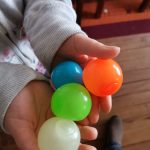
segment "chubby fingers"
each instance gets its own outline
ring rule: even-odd
[[[79,149],[77,150],[95,150],[97,149],[93,146],[85,144],[80,144]]]
[[[79,125],[80,132],[81,136],[81,139],[86,140],[95,140],[97,138],[98,134],[98,132],[96,128],[88,126],[81,126]]]
[[[92,124],[96,124],[98,121],[99,120],[100,108],[99,98],[98,97],[91,94],[92,100],[92,106],[91,111],[88,117],[89,122]]]
[[[96,128],[88,126],[79,126],[80,131],[81,135],[81,138],[84,140],[95,140],[97,138],[98,134],[97,130],[96,129]],[[80,144],[79,149],[77,150],[96,150],[96,148],[90,145],[84,144]]]

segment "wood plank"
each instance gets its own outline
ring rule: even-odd
[[[150,141],[150,104],[150,57],[149,59],[150,53],[150,34],[145,35],[141,34],[142,35],[134,36],[136,35],[126,37],[118,38],[104,39],[99,41],[105,41],[106,44],[111,45],[119,45],[122,49],[121,53],[116,59],[119,63],[123,69],[124,77],[124,82],[122,87],[118,93],[113,96],[113,105],[111,113],[107,115],[103,113],[101,115],[101,122],[105,122],[110,116],[118,114],[123,119],[124,125],[123,149],[127,150],[134,149],[138,150],[137,147],[141,144],[142,149],[149,149],[148,147],[150,143],[145,141]]]
[[[123,84],[123,85],[118,93],[117,93],[113,96],[118,96],[129,95],[129,94],[141,92],[150,91],[150,80],[145,80],[143,81],[142,79],[142,81],[130,83],[127,83]]]
[[[139,117],[133,119],[132,121],[128,122],[125,120],[124,121],[124,128],[125,132],[124,135],[124,145],[128,145],[142,142],[149,140],[150,140],[150,129],[149,131],[150,127],[150,120],[149,115],[150,117],[150,111],[147,115],[143,116],[142,117],[142,113]],[[150,109],[150,106],[149,107]],[[134,136],[131,136],[132,135]]]
[[[113,38],[115,37],[112,38],[102,39],[97,40],[105,44],[112,45],[116,45],[121,47],[121,54],[122,52],[122,51],[132,49],[136,49],[137,47],[137,49],[145,47],[149,47],[150,45],[150,33],[143,33],[145,34],[140,34],[125,36],[117,37]]]
[[[150,141],[144,141],[146,142],[141,142],[139,143],[126,146],[123,147],[123,150],[144,150],[142,149],[147,150],[149,150],[150,148]]]
[[[120,53],[120,54],[116,59],[120,64],[124,72],[125,71],[136,70],[146,68],[150,68],[150,58],[149,60],[150,52],[150,47],[145,47],[141,49],[139,49],[125,50]]]
[[[131,106],[136,106],[148,103],[150,102],[150,92],[148,91],[143,91],[145,92],[132,93],[127,95],[115,97],[114,95],[113,98],[113,105],[114,103],[113,108],[114,110],[118,110],[122,109],[123,110],[125,108],[127,108]]]
[[[124,79],[123,80],[123,84],[134,82],[138,81],[145,80],[145,81],[150,79],[150,68],[143,68],[141,69],[137,68],[139,69],[134,69],[129,71],[125,71],[123,70]]]

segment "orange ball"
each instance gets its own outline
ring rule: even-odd
[[[97,96],[104,96],[111,95],[117,92],[120,88],[122,84],[123,80],[123,76],[122,71],[118,63],[111,59],[97,59],[89,62],[86,66],[83,71],[83,81],[86,88],[93,94]]]

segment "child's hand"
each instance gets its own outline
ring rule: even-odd
[[[44,122],[49,118],[53,117],[52,112],[50,112],[50,107],[49,105],[50,99],[52,95],[52,90],[50,86],[45,82],[41,81],[32,81],[18,94],[10,105],[7,111],[4,124],[6,131],[7,131],[12,135],[15,140],[16,143],[20,150],[39,150],[37,142],[37,136],[39,129]],[[97,131],[95,128],[86,126],[80,126],[80,130],[82,139],[87,140],[92,140],[96,138],[97,136]],[[95,148],[91,146],[87,145],[81,144],[79,150],[95,150]]]
[[[46,119],[52,117],[52,113],[50,111],[49,102],[53,91],[47,83],[42,81],[32,81],[18,94],[10,105],[7,111],[5,118],[5,122],[4,122],[6,130],[13,136],[20,150],[38,150],[37,140],[37,136],[39,129]],[[56,61],[57,63],[62,60],[67,59],[73,59],[79,63],[83,66],[91,59],[95,57],[107,58],[111,58],[117,56],[119,52],[119,48],[106,46],[96,41],[79,34],[76,34],[67,40],[60,49],[56,56]],[[106,100],[99,101],[98,99],[102,99],[92,95],[93,103],[92,110],[88,118],[81,122],[84,124],[88,124],[89,122],[94,123],[98,122],[99,114],[99,107],[105,112],[109,112],[111,108],[111,96],[106,97],[102,98]],[[97,137],[97,132],[95,128],[86,126],[80,126],[81,135],[82,139],[92,140]],[[79,150],[94,150],[95,148],[91,146],[81,144]]]
[[[120,48],[115,46],[108,46],[101,43],[93,39],[87,37],[81,34],[76,34],[64,42],[57,54],[54,60],[54,64],[52,65],[55,65],[61,61],[65,60],[66,59],[71,59],[76,61],[83,67],[86,65],[89,60],[94,59],[97,57],[100,58],[112,58],[118,55],[120,51]],[[93,104],[92,105],[92,109],[90,115],[80,123],[84,125],[88,125],[90,123],[97,123],[97,122],[99,118],[99,110],[101,109],[105,112],[107,113],[110,112],[112,105],[111,96],[104,97],[102,98],[92,95]]]

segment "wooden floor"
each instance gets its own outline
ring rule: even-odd
[[[117,45],[121,47],[121,51],[120,55],[116,59],[120,64],[123,70],[124,76],[124,81],[123,85],[121,89],[117,94],[113,96],[113,107],[111,112],[109,115],[101,114],[101,118],[98,129],[99,127],[101,130],[101,126],[105,124],[105,122],[110,116],[115,115],[119,115],[123,119],[124,127],[123,150],[150,150],[150,33],[145,34],[133,35],[129,36],[106,39],[99,40],[102,42],[109,45]],[[103,143],[103,132],[99,131],[100,133],[98,139],[95,143],[98,147],[101,147]]]
[[[150,150],[150,33],[146,34],[132,35],[128,36],[112,38],[102,39],[100,41],[106,44],[111,45],[117,45],[121,47],[121,51],[120,55],[116,59],[120,64],[123,70],[124,76],[124,81],[123,85],[121,89],[117,94],[113,96],[113,108],[110,114],[106,115],[101,113],[101,120],[100,118],[99,128],[103,127],[104,123],[108,118],[114,114],[116,114],[122,117],[124,124],[123,150]],[[0,131],[0,150],[17,150],[17,149],[12,139]],[[98,140],[94,142],[99,150],[102,150],[101,146],[103,142],[103,130],[99,131],[99,135]]]

